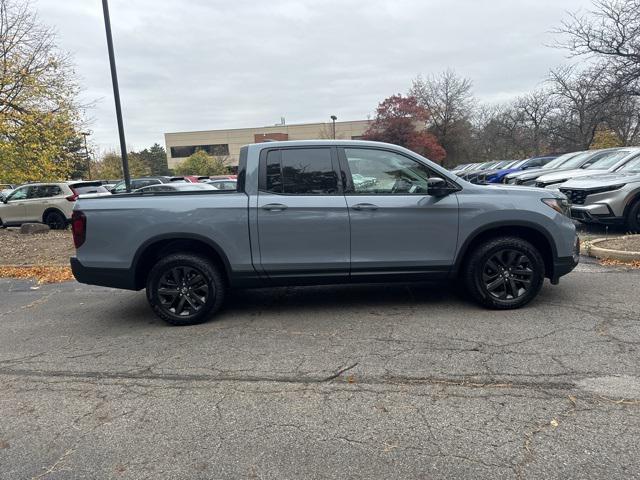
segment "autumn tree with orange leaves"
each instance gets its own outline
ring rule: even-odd
[[[387,98],[378,105],[375,118],[368,130],[364,133],[363,138],[367,140],[379,141],[394,144],[407,148],[436,162],[441,163],[446,156],[446,152],[434,135],[428,132],[426,125],[429,118],[429,112],[423,107],[419,105],[415,97],[398,94]]]

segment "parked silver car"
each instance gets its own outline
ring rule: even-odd
[[[562,183],[575,178],[591,176],[616,171],[624,165],[636,155],[640,151],[640,147],[627,147],[623,148],[617,148],[598,151],[603,154],[599,159],[585,168],[551,173],[540,177],[536,181],[535,186],[541,188],[546,188],[558,191]]]
[[[571,217],[585,223],[615,224],[624,225],[632,232],[640,233],[640,152],[634,158],[616,172],[568,181],[561,186],[560,191],[565,194],[571,202]]]

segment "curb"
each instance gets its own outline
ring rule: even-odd
[[[599,239],[591,240],[586,250],[587,255],[593,257],[601,259],[614,260],[625,262],[640,261],[640,252],[624,251],[604,248],[596,245],[611,240],[608,238],[601,238]],[[619,239],[625,239],[629,236],[624,236]]]

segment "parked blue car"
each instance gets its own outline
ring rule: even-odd
[[[507,175],[514,172],[525,170],[532,168],[538,168],[545,165],[557,157],[555,156],[534,157],[524,160],[512,165],[508,168],[495,171],[486,176],[485,183],[501,183],[503,178]]]

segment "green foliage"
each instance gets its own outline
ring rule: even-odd
[[[78,164],[78,146],[80,109],[75,101],[78,91],[70,61],[56,48],[54,31],[40,24],[28,1],[20,3],[4,0],[0,0],[0,56],[3,60],[0,72],[0,181],[16,183],[39,180],[58,180],[67,178],[76,171]]]
[[[179,175],[206,175],[210,176],[215,175],[219,175],[227,173],[227,168],[224,157],[213,157],[202,151],[197,151],[174,169],[175,173]]]
[[[156,143],[146,150],[146,148],[138,153],[141,159],[148,167],[151,175],[169,175],[170,173],[168,167],[166,151],[162,146]]]
[[[599,129],[594,136],[593,141],[589,149],[594,150],[607,148],[620,147],[624,145],[620,140],[618,136],[612,131],[608,129]]]
[[[76,136],[73,122],[69,120],[68,116],[60,112],[52,113],[26,112],[19,115],[19,119],[8,120],[5,115],[0,115],[0,182],[22,183],[29,181],[67,179],[74,167],[74,157],[68,152],[68,145]]]
[[[108,152],[100,161],[92,163],[92,177],[98,179],[119,179],[123,177],[122,166],[122,159],[120,155],[114,152]],[[131,178],[148,176],[152,174],[149,166],[144,160],[143,156],[138,152],[129,152],[128,157],[130,174]]]

